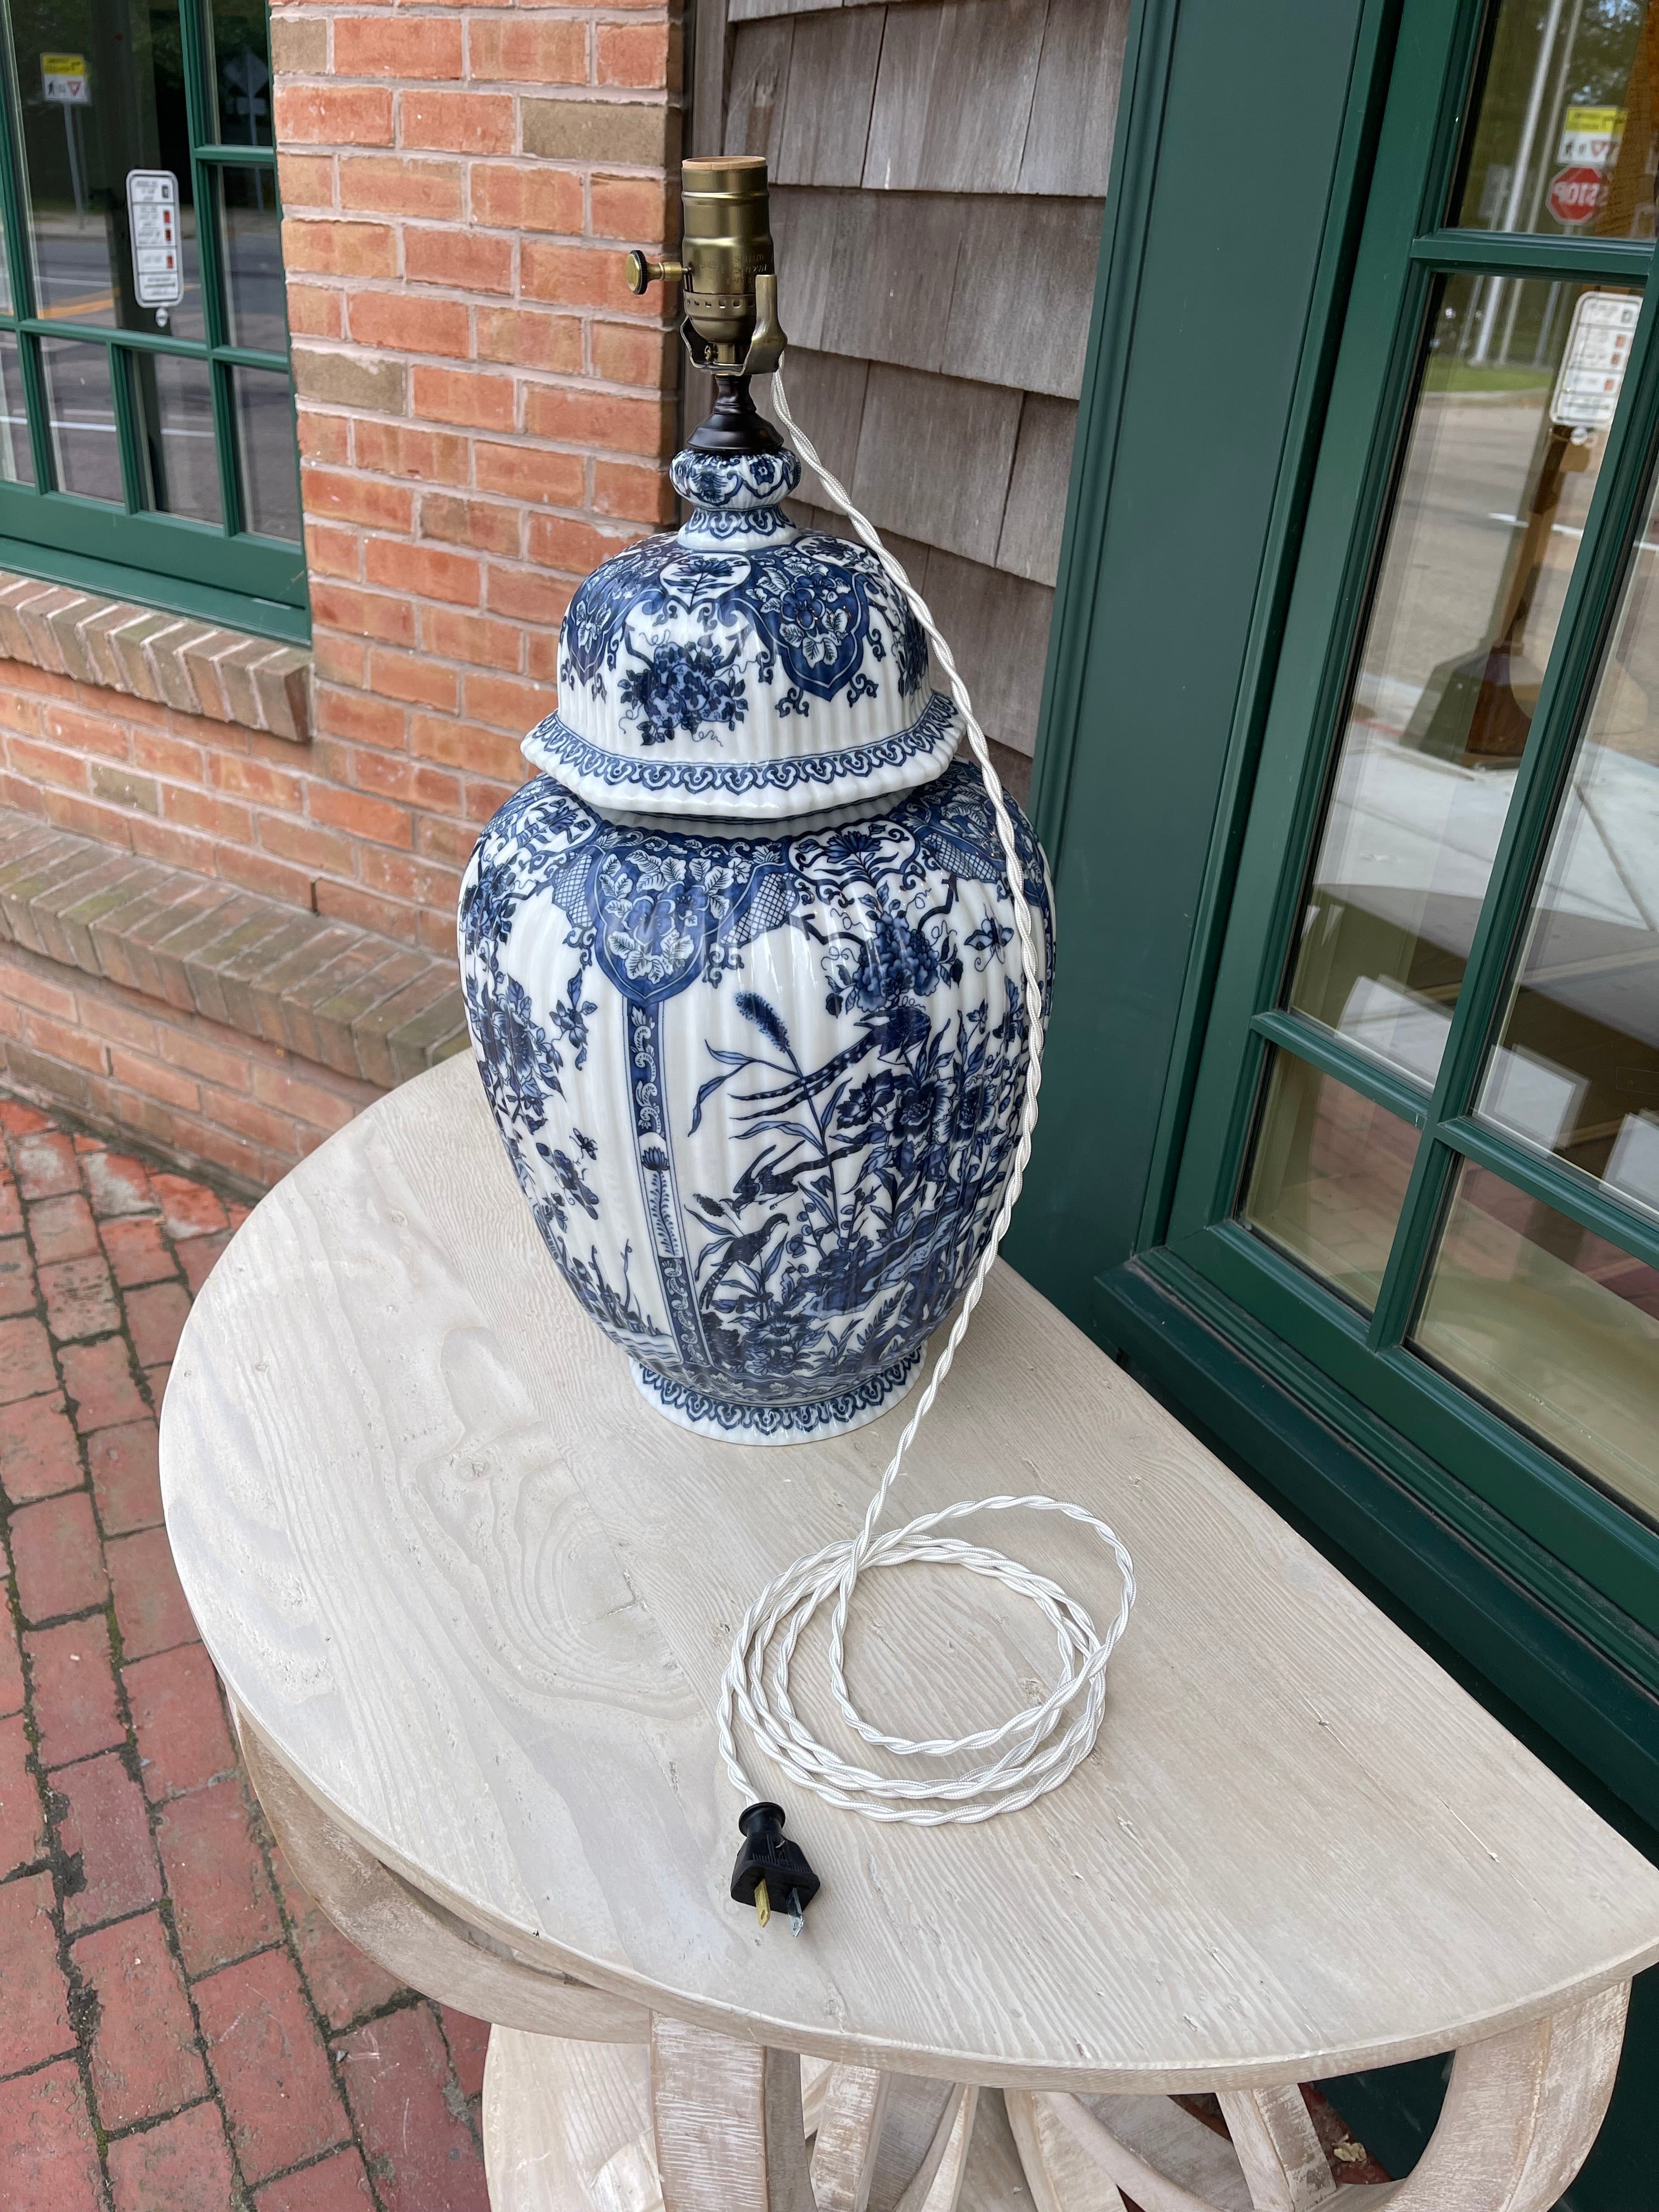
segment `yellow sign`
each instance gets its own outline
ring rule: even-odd
[[[1623,108],[1570,106],[1565,113],[1557,161],[1566,164],[1607,167],[1616,159],[1625,125],[1626,112]]]
[[[88,76],[85,56],[74,53],[41,55],[42,93],[46,100],[68,107],[90,105]]]

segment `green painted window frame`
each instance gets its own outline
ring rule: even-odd
[[[1659,1265],[1659,1232],[1611,1197],[1473,1120],[1474,1085],[1503,1012],[1532,891],[1659,456],[1659,307],[1646,283],[1653,248],[1648,244],[1448,231],[1439,221],[1449,198],[1487,10],[1469,0],[1405,0],[1341,335],[1229,909],[1218,925],[1219,954],[1184,1137],[1143,1223],[1144,1243],[1267,1329],[1344,1394],[1351,1431],[1371,1415],[1435,1468],[1447,1469],[1521,1534],[1511,1543],[1484,1524],[1485,1546],[1577,1631],[1654,1690],[1659,1684],[1659,1534],[1404,1346],[1459,1161],[1474,1160],[1652,1265]],[[1420,1095],[1279,1003],[1315,833],[1416,380],[1427,305],[1437,277],[1457,270],[1610,280],[1645,290],[1632,356],[1436,1086],[1426,1106]],[[1334,1075],[1423,1131],[1388,1274],[1369,1321],[1233,1218],[1267,1052],[1275,1047]]]
[[[12,282],[12,311],[0,313],[0,332],[17,335],[35,483],[0,483],[0,565],[291,641],[309,641],[310,621],[304,548],[245,530],[230,372],[236,368],[278,372],[292,385],[289,354],[246,349],[229,343],[215,172],[224,165],[259,167],[268,177],[280,224],[280,199],[275,148],[219,143],[216,136],[210,76],[210,0],[178,0],[205,342],[37,315],[33,257],[29,250],[20,122],[8,40],[0,63],[0,220]],[[209,364],[222,518],[217,526],[145,508],[137,411],[127,366],[143,353],[183,356]],[[88,340],[107,349],[121,464],[125,507],[62,492],[54,484],[47,397],[38,346],[40,338]]]

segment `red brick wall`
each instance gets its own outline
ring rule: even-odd
[[[0,663],[0,805],[51,819],[58,827],[297,906],[313,908],[318,860],[325,853],[347,881],[357,872],[346,839],[321,847],[322,822],[307,810],[313,785],[324,815],[331,802],[315,772],[314,749],[71,679],[15,659]]]
[[[0,691],[0,803],[439,952],[453,945],[455,894],[477,829],[524,774],[517,741],[554,703],[557,625],[574,583],[597,562],[665,517],[676,355],[658,296],[636,301],[622,284],[623,249],[664,239],[678,145],[678,26],[669,5],[339,6],[301,3],[273,9],[276,100],[318,678],[312,743],[297,746],[7,663]]]
[[[129,1132],[177,1162],[210,1164],[252,1193],[267,1187],[380,1094],[376,1089],[222,1025],[7,945],[0,946],[0,1043],[5,1053],[5,1088],[58,1101],[93,1125]]]
[[[274,11],[276,116],[319,679],[314,768],[306,817],[319,907],[381,931],[414,925],[434,948],[450,936],[458,880],[477,827],[523,774],[516,742],[553,705],[557,626],[574,583],[599,561],[671,514],[662,464],[672,450],[674,356],[657,301],[635,301],[622,283],[623,248],[661,241],[671,222],[670,165],[678,160],[678,26],[660,0],[634,8],[278,5]]]

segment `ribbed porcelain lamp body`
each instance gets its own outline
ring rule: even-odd
[[[672,468],[692,520],[607,562],[577,592],[562,630],[560,708],[525,740],[540,774],[505,804],[478,842],[461,891],[460,952],[473,1046],[507,1153],[551,1253],[586,1311],[632,1355],[636,1381],[671,1418],[742,1442],[791,1442],[856,1427],[903,1393],[985,1243],[1012,1165],[1025,1071],[1027,1017],[1003,856],[976,768],[952,762],[961,726],[951,702],[928,689],[927,647],[899,590],[874,555],[831,537],[799,532],[780,505],[799,477],[793,455],[682,453]],[[1045,872],[1030,827],[1015,817],[1046,963],[1052,940]]]

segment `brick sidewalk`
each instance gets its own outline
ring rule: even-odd
[[[155,1415],[188,1305],[244,1212],[201,1182],[157,1170],[31,1108],[0,1097],[0,1493],[9,1618],[0,1632],[0,2207],[15,2212],[487,2212],[478,2117],[486,2027],[398,1985],[340,1937],[298,1887],[273,1844],[237,1764],[217,1684],[174,1576],[160,1509]]]

